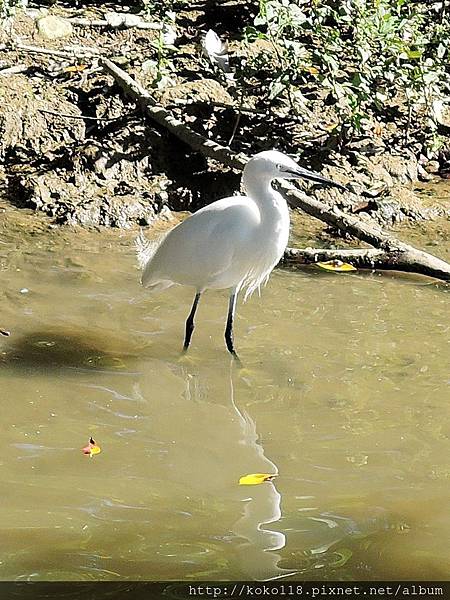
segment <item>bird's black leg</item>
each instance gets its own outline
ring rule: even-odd
[[[191,310],[185,324],[185,337],[183,349],[185,351],[187,350],[190,344],[191,339],[195,324],[194,323],[194,318],[197,308],[201,294],[201,292],[197,292],[194,299]]]
[[[225,338],[228,351],[238,360],[240,360],[234,348],[233,333],[233,323],[236,305],[237,293],[233,292],[230,297],[229,304],[228,314],[225,333]]]

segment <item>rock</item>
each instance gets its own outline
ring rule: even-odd
[[[386,154],[380,157],[380,161],[389,174],[401,183],[406,183],[417,180],[417,158],[412,154],[405,154],[403,156]]]
[[[257,39],[249,43],[238,48],[236,54],[241,56],[241,59],[251,59],[249,60],[262,59],[268,63],[268,68],[274,65],[280,66],[280,56],[283,56],[283,49],[276,42],[262,38],[257,38]]]
[[[26,157],[27,163],[36,158],[41,160],[59,146],[67,146],[84,139],[85,125],[81,119],[72,119],[68,128],[68,119],[40,112],[40,109],[52,110],[66,114],[80,115],[80,110],[65,97],[58,88],[53,85],[43,86],[39,83],[39,89],[32,85],[30,78],[23,75],[10,75],[8,79],[8,85],[0,86],[0,161],[4,161],[6,165],[17,160],[21,156]]]
[[[220,102],[232,105],[233,99],[223,86],[217,81],[210,79],[204,79],[185,83],[164,89],[160,94],[155,93],[155,97],[163,106],[175,103],[177,99],[186,100],[191,100],[199,102]]]
[[[23,177],[18,177],[13,181],[15,198],[21,198],[21,206],[39,210],[56,219],[57,223],[78,224],[85,226],[102,226],[128,228],[133,224],[147,225],[156,219],[164,201],[156,189],[151,190],[149,185],[146,190],[141,190],[138,195],[132,191],[124,194],[118,183],[113,181],[107,187],[101,187],[89,177],[77,177],[73,184],[52,171],[42,175]]]
[[[135,14],[119,13],[113,11],[105,13],[104,17],[110,26],[114,28],[127,27],[137,27],[141,25],[145,24],[144,19],[138,15]]]
[[[376,217],[381,224],[392,224],[403,221],[406,217],[412,220],[421,220],[430,218],[431,214],[430,209],[424,207],[420,197],[416,195],[414,191],[401,185],[397,185],[392,188],[390,197],[376,200],[377,210]]]
[[[373,198],[381,196],[381,195],[387,191],[387,187],[385,183],[383,182],[375,182],[371,187],[367,188],[363,191],[362,195],[365,196]]]
[[[441,125],[447,128],[450,128],[450,105],[445,103],[445,101],[441,99],[437,100],[437,99],[432,102],[432,106],[434,114],[435,120]],[[445,100],[448,101],[448,99]]]
[[[52,15],[48,15],[38,19],[37,24],[38,31],[41,36],[47,39],[52,40],[71,36],[73,31],[72,24],[68,20]]]
[[[392,199],[378,199],[376,203],[377,211],[378,214],[376,216],[379,221],[383,223],[392,224],[399,221],[403,220],[404,216],[399,209],[399,204]]]
[[[360,195],[363,193],[364,189],[364,185],[360,182],[355,181],[357,182],[351,182],[346,184],[348,190],[352,193],[356,195]]]
[[[374,158],[373,156],[372,160],[368,160],[364,162],[364,170],[369,176],[371,180],[379,183],[382,182],[389,188],[393,186],[394,182],[392,176],[380,161],[380,157]]]
[[[439,174],[440,168],[440,166],[439,161],[435,160],[430,160],[425,164],[425,168],[426,172],[430,174],[435,175]]]
[[[374,155],[383,153],[386,150],[385,145],[381,139],[377,138],[371,138],[367,137],[355,141],[350,143],[347,149],[351,152],[369,155]]]
[[[433,175],[428,172],[422,165],[418,164],[418,177],[420,181],[426,181],[424,182],[430,181],[433,179]]]
[[[404,156],[387,154],[377,156],[365,156],[361,155],[357,156],[358,166],[373,180],[380,182],[384,182],[389,189],[396,183],[406,184],[412,181],[417,181],[418,175],[418,162],[414,155],[410,154],[405,154]]]

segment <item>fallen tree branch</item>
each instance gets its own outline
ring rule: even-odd
[[[393,270],[407,272],[417,273],[417,269],[405,259],[404,253],[400,251],[386,251],[372,248],[328,249],[304,248],[305,249],[287,247],[282,260],[282,266],[292,267],[310,265],[322,262],[336,260],[351,264],[357,269],[380,270]]]
[[[74,17],[67,20],[75,26],[102,27],[110,27],[115,29],[122,28],[133,28],[149,30],[163,30],[163,23],[149,22],[137,15],[126,13],[120,13],[110,12],[105,14],[105,18],[92,20],[85,18]]]
[[[0,71],[0,76],[5,76],[19,74],[28,71],[29,68],[30,67],[24,64],[19,64],[9,67],[5,68],[1,70]]]
[[[380,265],[387,265],[383,268],[388,268],[392,261],[394,253],[372,248],[329,249],[315,248],[297,248],[287,247],[281,263],[285,266],[307,265],[334,260],[338,260],[351,264],[357,268],[365,268],[372,269],[381,268]]]
[[[62,50],[55,50],[43,47],[30,45],[19,43],[10,44],[11,49],[29,53],[41,54],[59,57],[62,58],[71,59],[83,57],[95,57],[99,53],[98,49],[86,47]]]
[[[298,190],[286,181],[282,181],[279,186],[285,191],[290,207],[299,208],[310,215],[381,250],[391,256],[390,264],[395,264],[398,270],[404,270],[450,281],[450,264],[434,256],[398,240],[385,232],[378,226],[364,221],[353,215],[347,214],[336,207],[332,207]],[[127,95],[139,103],[143,111],[154,121],[164,127],[194,150],[229,167],[242,170],[248,160],[246,156],[235,154],[225,147],[205,138],[174,117],[169,111],[157,105],[148,91],[109,59],[101,57],[99,63],[105,71],[111,75]]]
[[[237,154],[211,140],[205,138],[174,117],[168,110],[156,104],[150,93],[134,79],[109,59],[103,57],[99,58],[99,64],[105,71],[111,75],[127,95],[139,103],[142,110],[154,121],[164,127],[194,150],[202,153],[206,156],[216,160],[230,167],[242,170],[248,160],[246,156]]]
[[[382,230],[379,226],[364,221],[353,215],[347,214],[335,207],[331,207],[293,188],[289,183],[282,181],[281,186],[286,193],[288,201],[291,207],[298,208],[336,228],[387,253],[392,255],[392,264],[396,264],[399,270],[403,270],[433,277],[444,280],[450,281],[450,264],[445,261],[401,241]]]

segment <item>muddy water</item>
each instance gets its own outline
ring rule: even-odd
[[[37,223],[30,235],[4,222],[0,240],[0,327],[11,331],[10,337],[0,337],[1,407],[0,466],[2,489],[0,504],[0,579],[140,579],[161,580],[268,579],[283,576],[308,579],[447,579],[450,573],[449,444],[450,360],[449,286],[419,277],[357,273],[343,276],[310,270],[299,272],[276,271],[262,294],[237,307],[236,342],[245,368],[233,366],[224,348],[223,333],[227,297],[220,293],[207,293],[200,306],[192,349],[185,359],[180,358],[184,321],[192,300],[190,291],[179,287],[151,297],[139,287],[131,235],[115,232],[48,231]],[[279,474],[273,481],[257,486],[238,486],[240,476],[257,472]],[[91,434],[103,450],[92,459],[80,452]],[[438,239],[442,257],[448,251]]]

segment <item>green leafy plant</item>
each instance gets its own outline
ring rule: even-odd
[[[319,1],[259,0],[259,11],[252,24],[244,31],[244,40],[248,47],[257,40],[263,40],[268,44],[266,51],[246,58],[243,76],[260,78],[263,90],[261,97],[265,103],[286,109],[295,115],[307,115],[310,104],[318,94],[326,97],[326,104],[334,109],[336,123],[332,133],[344,144],[375,121],[382,122],[388,113],[392,113],[404,132],[404,142],[408,142],[410,129],[420,127],[423,147],[433,152],[439,144],[438,125],[434,108],[436,103],[450,93],[448,65],[450,32],[449,20],[445,18],[444,3],[433,5],[425,1],[412,3],[405,0],[347,0],[323,3]],[[266,69],[271,77],[261,77]]]
[[[154,18],[155,12],[163,27],[158,33],[157,37],[153,45],[156,54],[155,58],[151,58],[145,61],[142,66],[144,71],[151,77],[151,86],[161,89],[173,83],[172,78],[174,66],[170,56],[175,49],[173,43],[176,37],[175,26],[176,13],[172,10],[174,2],[165,2],[143,1],[145,14],[150,18]]]
[[[18,7],[23,7],[27,4],[26,0],[0,0],[0,22],[3,22],[9,19],[14,15],[15,11]]]

